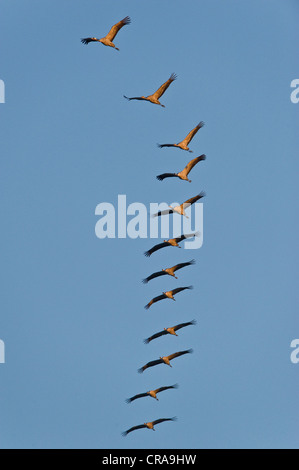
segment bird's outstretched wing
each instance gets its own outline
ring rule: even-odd
[[[123,432],[122,433],[123,436],[125,436],[131,432],[138,429],[144,428],[148,427],[144,424],[140,425],[134,426],[127,430]]]
[[[178,419],[175,417],[171,417],[173,418],[164,418],[158,419],[152,422],[154,426],[155,425],[156,425],[165,421],[175,421]]]
[[[147,344],[153,340],[159,337],[167,334],[167,331],[163,330],[159,332],[155,334],[154,334],[150,337],[145,339],[144,342],[146,344]]]
[[[141,393],[139,394],[138,394],[125,400],[127,402],[125,403],[130,403],[135,400],[143,397],[147,397],[148,395],[148,393]]]
[[[199,236],[199,232],[197,230],[197,232],[190,234],[184,234],[179,237],[175,238],[175,240],[178,244],[181,240],[182,241],[185,239],[190,238],[194,236]]]
[[[128,100],[144,100],[144,98],[140,97],[128,97],[124,95],[123,94],[124,98],[126,98]]]
[[[152,214],[153,219],[155,217],[156,217],[164,215],[166,215],[170,214],[174,212],[173,209],[170,208],[162,211],[156,212],[158,213]]]
[[[152,304],[156,302],[166,298],[167,297],[163,294],[160,295],[154,298],[143,308],[148,309],[149,309]]]
[[[151,95],[153,97],[157,99],[159,99],[164,93],[169,86],[177,77],[177,75],[173,73],[172,73],[170,77],[165,83],[161,85],[157,91]]]
[[[156,393],[159,393],[169,389],[173,389],[178,388],[178,384],[173,384],[175,385],[167,386],[163,386],[153,391]]]
[[[172,144],[158,144],[156,145],[160,148],[167,147],[173,147],[176,145]]]
[[[182,204],[185,208],[188,207],[197,201],[202,198],[206,195],[204,191],[201,192],[201,193],[187,200]]]
[[[126,16],[126,17],[114,25],[112,27],[109,32],[106,36],[106,39],[110,41],[114,41],[113,40],[120,29],[124,26],[130,24],[131,20],[129,16]]]
[[[146,278],[141,281],[146,284],[147,283],[151,280],[157,277],[164,275],[168,274],[167,273],[163,271],[158,271],[160,272],[156,272],[152,274]]]
[[[193,289],[193,286],[188,286],[186,287],[179,287],[171,291],[172,295],[174,295],[184,290],[189,289]]]
[[[173,268],[172,266],[172,271],[174,272],[187,266],[195,264],[195,260],[194,259],[188,262],[180,263],[176,265]]]
[[[156,359],[158,360],[151,361],[146,364],[142,367],[138,369],[139,374],[140,373],[143,373],[147,368],[152,367],[158,364],[163,363],[163,360],[161,359]]]
[[[189,162],[181,173],[183,173],[187,176],[194,166],[199,162],[203,160],[205,160],[206,156],[204,154],[200,156],[195,158]]]
[[[165,178],[172,177],[177,177],[177,174],[173,173],[166,173],[162,174],[155,177],[160,181],[164,180]]]
[[[188,134],[183,140],[183,141],[179,143],[182,144],[188,145],[189,143],[198,131],[198,130],[204,126],[204,122],[202,120],[195,128],[191,130]]]
[[[172,354],[168,356],[168,359],[169,361],[175,358],[185,354],[191,353],[194,351],[191,349],[187,349],[189,350],[180,351]]]
[[[182,328],[192,325],[196,325],[196,320],[192,320],[192,321],[179,324],[172,328],[176,331]]]
[[[83,38],[82,37],[81,42],[86,45],[90,43],[91,42],[98,42],[98,39],[97,38],[89,37],[87,38]]]
[[[164,247],[169,246],[170,246],[169,243],[165,242],[158,244],[153,247],[149,250],[145,252],[144,251],[144,255],[148,257],[152,255],[152,253],[153,253],[158,250]]]

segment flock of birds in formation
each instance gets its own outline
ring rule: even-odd
[[[82,38],[81,42],[86,45],[92,42],[99,42],[106,46],[118,49],[113,42],[116,35],[123,26],[130,24],[131,20],[129,15],[112,27],[107,35],[100,39],[94,37]],[[166,178],[175,177],[185,181],[192,182],[188,177],[190,172],[198,162],[205,160],[206,156],[203,154],[191,160],[182,171],[175,173],[164,173],[157,176],[158,181],[162,181]],[[170,78],[163,84],[159,88],[156,92],[147,96],[131,97],[123,96],[128,100],[144,100],[165,107],[159,100],[172,82],[177,78],[175,74],[171,74]],[[176,213],[187,217],[185,210],[206,195],[203,191],[197,195],[187,200],[180,205],[173,207],[169,205],[169,209],[153,214],[154,217]],[[143,254],[148,257],[162,248],[171,246],[181,248],[179,243],[184,240],[191,237],[198,236],[197,232],[189,234],[184,234],[178,237],[166,240],[154,246]],[[189,349],[176,352],[167,356],[163,356],[146,364],[137,371],[142,374],[148,368],[161,364],[165,364],[171,367],[170,361],[180,356],[187,354],[192,353],[193,349]],[[182,268],[195,264],[194,259],[156,272],[142,280],[146,284],[153,279],[164,275],[168,275],[177,278],[174,273]],[[197,132],[205,124],[201,121],[195,128],[191,130],[181,142],[169,144],[158,144],[158,148],[169,147],[175,147],[192,153],[188,146],[190,142]],[[192,320],[162,330],[145,339],[143,343],[147,344],[160,337],[168,334],[178,336],[176,332],[180,329],[188,326],[195,325],[196,321]],[[175,300],[174,296],[182,291],[192,289],[192,285],[178,288],[165,292],[160,295],[151,299],[144,308],[148,309],[155,303],[164,299],[170,299]],[[149,396],[157,400],[157,394],[167,390],[177,388],[178,384],[167,386],[163,386],[156,389],[134,395],[125,401],[131,404],[134,400]],[[162,418],[131,427],[122,433],[124,437],[129,433],[138,429],[145,428],[155,430],[154,426],[165,421],[175,421],[176,417]]]

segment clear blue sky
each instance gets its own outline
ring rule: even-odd
[[[0,77],[6,84],[6,103],[0,104],[1,200],[1,302],[0,337],[6,345],[6,364],[0,364],[0,447],[7,448],[256,448],[299,447],[298,412],[299,365],[290,363],[290,341],[299,337],[298,300],[298,127],[299,104],[290,103],[291,81],[298,77],[298,1],[261,0],[133,1],[0,0]],[[126,194],[128,202],[182,201],[204,189],[204,245],[197,251],[168,249],[145,259],[143,252],[157,242],[152,240],[99,240],[95,235],[95,207],[101,202],[117,202],[117,194]],[[192,141],[193,156],[205,153],[208,158],[193,170],[192,184],[177,180],[156,181],[157,173],[182,170],[191,154],[175,149],[157,149],[156,142],[177,142],[202,119],[206,124]],[[99,44],[81,45],[80,37],[104,36],[112,25],[127,15],[133,20],[115,38],[120,52]],[[133,96],[152,93],[174,72],[179,76],[162,98],[166,108],[124,99],[123,94]],[[179,272],[179,280],[159,278],[145,287],[140,280],[155,270],[194,258],[198,264]],[[159,356],[192,347],[195,353],[176,360],[172,369],[162,365],[138,375],[137,368]],[[145,346],[141,340],[159,329],[196,318],[197,326],[181,330],[179,338],[165,337]],[[164,301],[145,312],[144,304],[166,289],[193,284],[195,290],[178,295],[177,302]],[[179,382],[180,388],[161,394],[159,403],[149,398],[126,405],[125,398],[152,388]],[[134,425],[166,416],[178,416],[178,422],[158,425],[156,432],[139,430],[123,439],[121,432]]]

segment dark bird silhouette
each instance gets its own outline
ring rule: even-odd
[[[139,373],[143,373],[146,369],[157,365],[159,364],[163,364],[163,363],[172,367],[170,363],[170,361],[177,357],[178,357],[185,354],[191,353],[194,351],[191,349],[187,349],[189,350],[185,350],[177,352],[168,356],[164,356],[159,358],[159,359],[152,361],[149,362],[139,369],[138,370]]]
[[[135,400],[140,398],[149,396],[159,401],[156,395],[161,392],[166,391],[164,390],[174,389],[178,388],[178,384],[173,384],[175,385],[167,386],[163,386],[157,389],[148,391],[147,392],[138,394],[130,398],[126,399],[126,403],[130,403]]]
[[[138,429],[146,428],[151,429],[155,431],[154,426],[165,421],[174,421],[178,418],[174,417],[172,418],[164,418],[158,419],[154,421],[145,423],[140,425],[134,426],[127,430],[122,433],[123,436],[125,436],[131,432]]]
[[[190,218],[186,215],[185,210],[187,208],[205,196],[205,192],[203,190],[201,193],[187,200],[181,204],[175,207],[169,206],[170,209],[165,209],[167,210],[160,211],[152,215],[152,217],[156,217],[164,215],[167,215],[171,213],[175,213],[175,212],[186,217],[186,218]]]
[[[161,105],[159,106],[165,107],[164,105],[160,103],[159,99],[164,93],[172,82],[177,78],[176,74],[172,73],[169,79],[163,84],[160,87],[156,92],[151,95],[144,97],[146,96],[134,97],[128,97],[124,95],[124,97],[128,100],[145,100],[150,102],[154,104]]]
[[[163,181],[166,178],[173,177],[177,177],[183,180],[187,181],[191,183],[191,179],[188,179],[188,175],[192,169],[197,163],[206,159],[206,157],[203,153],[202,155],[190,161],[184,169],[178,173],[165,173],[161,174],[156,177],[159,181]]]
[[[190,131],[183,141],[180,142],[176,144],[157,144],[159,148],[168,147],[175,147],[179,148],[183,150],[189,151],[191,154],[192,152],[188,147],[188,145],[198,131],[198,130],[204,126],[204,122],[202,120],[194,129]]]
[[[170,268],[163,269],[160,271],[156,272],[152,274],[146,278],[142,280],[143,283],[147,283],[151,280],[157,277],[159,277],[165,275],[169,275],[175,278],[175,279],[179,279],[175,276],[174,272],[187,266],[195,264],[195,260],[191,260],[191,261],[183,263],[180,263]]]
[[[152,304],[156,302],[167,298],[171,299],[175,301],[174,296],[175,295],[180,292],[187,289],[193,289],[193,286],[189,286],[185,287],[181,287],[174,289],[170,291],[164,292],[160,295],[154,298],[146,305],[145,304],[145,309],[149,309]]]
[[[196,325],[196,321],[194,320],[192,320],[192,321],[184,323],[179,324],[173,327],[164,328],[163,330],[159,332],[154,334],[148,338],[145,339],[144,342],[146,344],[159,337],[169,334],[177,336],[176,331],[182,328],[192,325]]]
[[[106,36],[100,39],[94,37],[83,38],[82,37],[81,42],[86,45],[90,43],[91,42],[99,42],[106,46],[109,46],[114,48],[119,51],[119,50],[112,42],[119,30],[124,26],[130,24],[131,20],[129,16],[127,16],[122,20],[117,23],[113,26],[112,27],[109,32]]]
[[[148,257],[152,255],[155,252],[162,248],[170,246],[174,246],[180,248],[182,248],[177,244],[180,242],[184,240],[185,239],[190,238],[194,236],[199,236],[199,232],[197,232],[190,234],[182,235],[179,237],[174,238],[167,240],[165,240],[161,243],[156,245],[149,250],[145,252],[144,251],[144,255]]]

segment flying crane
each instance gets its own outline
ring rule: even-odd
[[[159,271],[152,274],[146,278],[141,281],[146,284],[147,283],[151,280],[157,277],[159,277],[165,275],[169,275],[175,278],[175,279],[179,279],[178,278],[174,273],[178,270],[183,268],[187,266],[195,264],[195,260],[190,260],[192,261],[181,263],[180,263],[170,268],[162,269]]]
[[[189,151],[191,153],[193,152],[189,149],[188,145],[198,131],[198,130],[204,126],[204,122],[202,120],[194,129],[190,131],[186,137],[180,142],[176,144],[157,144],[159,148],[168,147],[174,147],[179,148],[183,150]]]
[[[178,243],[188,238],[194,237],[195,236],[199,236],[200,232],[194,232],[196,233],[188,234],[184,235],[184,234],[179,237],[174,238],[167,240],[165,240],[161,243],[154,246],[149,250],[145,252],[144,253],[145,256],[149,257],[155,252],[165,247],[172,246],[176,247],[181,248]]]
[[[125,98],[130,101],[131,100],[143,100],[148,101],[154,104],[161,105],[159,106],[165,107],[164,105],[160,103],[159,99],[164,93],[172,82],[177,78],[176,74],[172,73],[170,77],[165,83],[161,85],[157,91],[151,95],[144,97],[146,96],[134,97],[128,97],[124,95],[124,99]]]
[[[157,302],[158,301],[169,298],[175,301],[174,295],[175,295],[180,292],[187,289],[193,289],[193,286],[189,286],[185,287],[181,287],[174,289],[173,290],[164,292],[160,295],[154,298],[147,304],[146,304],[144,308],[148,310],[152,304]]]
[[[87,45],[91,42],[99,42],[106,46],[109,46],[119,51],[119,47],[118,49],[113,42],[112,42],[115,37],[121,28],[126,25],[130,24],[131,20],[129,16],[126,16],[126,17],[114,25],[113,25],[108,34],[104,37],[100,39],[99,39],[95,37],[82,38],[81,41],[83,44]]]
[[[166,178],[173,177],[177,177],[183,180],[187,181],[191,183],[191,181],[188,177],[188,175],[192,169],[197,163],[206,159],[206,156],[203,154],[198,157],[195,158],[189,162],[183,170],[177,173],[164,173],[157,176],[156,177],[159,181],[163,181]]]
[[[164,356],[159,358],[159,359],[152,361],[149,362],[142,367],[138,369],[138,373],[143,373],[146,369],[163,363],[172,367],[170,363],[170,361],[182,355],[188,354],[193,352],[193,349],[187,349],[189,350],[185,350],[174,353],[168,356]]]
[[[190,218],[186,215],[185,210],[187,208],[205,196],[205,192],[203,191],[197,195],[187,200],[181,204],[175,207],[169,206],[170,209],[165,209],[167,210],[160,211],[152,215],[152,217],[156,217],[164,215],[167,215],[171,213],[175,213],[175,212],[186,217],[186,218]]]

